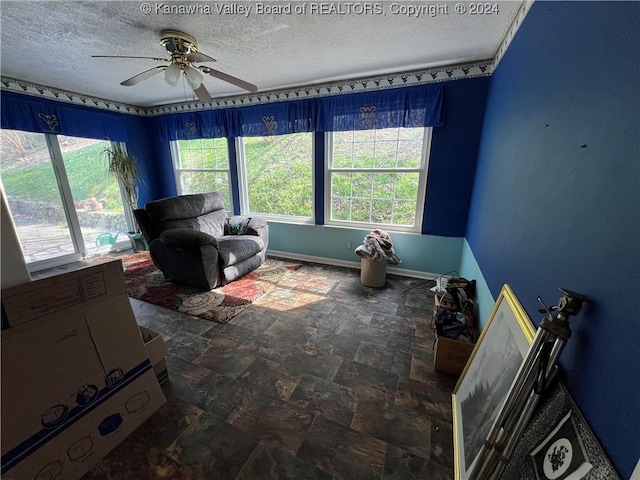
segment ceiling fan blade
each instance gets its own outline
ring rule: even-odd
[[[208,67],[200,66],[200,70],[204,73],[232,84],[244,89],[252,93],[256,93],[258,89],[255,85],[219,71]]]
[[[164,66],[159,66],[150,69],[134,76],[122,82],[121,81],[121,85],[126,86],[130,86],[134,85],[155,75],[163,71],[168,67]]]
[[[211,62],[215,62],[217,61],[213,58],[207,55],[200,52],[192,52],[186,56],[186,59],[191,62],[196,63]]]
[[[208,91],[204,85],[205,84],[201,84],[197,89],[194,89],[194,92],[200,101],[208,102],[212,100],[212,98]]]
[[[140,59],[149,59],[157,61],[170,61],[169,59],[163,58],[154,57],[138,56],[129,56],[109,55],[92,55],[92,58],[119,58]]]

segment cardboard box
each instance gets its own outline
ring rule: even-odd
[[[168,350],[164,341],[161,335],[144,327],[140,326],[139,328],[150,360],[154,371],[160,384],[164,384],[168,379],[168,374],[166,360]]]
[[[442,337],[438,337],[436,341],[434,360],[434,366],[435,370],[457,375],[461,374],[475,346],[473,343],[460,341]]]
[[[7,322],[11,327],[1,333],[1,428],[2,478],[9,480],[78,479],[166,402],[149,359],[125,289],[121,261],[113,262],[15,286],[2,291],[2,302]]]

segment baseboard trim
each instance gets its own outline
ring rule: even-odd
[[[267,255],[294,260],[304,261],[322,264],[345,267],[349,268],[360,269],[360,262],[328,258],[280,251],[268,250]],[[440,277],[449,277],[448,275],[444,275],[432,273],[405,269],[394,267],[387,267],[387,273],[395,275],[421,279],[430,280],[434,280]]]

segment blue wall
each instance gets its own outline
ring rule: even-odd
[[[127,150],[139,160],[143,182],[140,189],[139,206],[144,206],[147,202],[157,199],[176,195],[176,188],[170,149],[168,143],[159,141],[158,128],[155,118],[137,117],[130,117],[127,122],[130,129]]]
[[[469,205],[473,186],[478,147],[480,140],[490,77],[481,78],[454,81],[445,84],[444,115],[444,125],[433,129],[432,141],[427,182],[427,192],[422,233],[461,237],[465,235]]]
[[[535,2],[491,81],[467,234],[469,246],[495,299],[504,283],[509,283],[534,322],[539,323],[536,296],[540,294],[548,305],[556,303],[560,286],[589,295],[594,301],[572,320],[573,335],[560,359],[564,380],[587,420],[623,478],[629,478],[640,453],[640,414],[637,407],[640,396],[640,231],[640,2]]]

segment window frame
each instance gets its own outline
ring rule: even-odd
[[[311,178],[311,197],[312,201],[310,217],[279,214],[271,214],[251,211],[249,207],[248,186],[248,180],[246,166],[245,146],[244,141],[245,137],[235,137],[235,143],[237,159],[238,185],[240,208],[241,215],[253,215],[276,222],[285,223],[311,225],[315,225],[315,214],[316,210],[315,203],[316,178],[315,173],[315,143],[316,141],[314,132],[298,132],[307,134],[311,136],[311,156],[310,160]],[[280,137],[294,134],[285,134],[276,136]]]
[[[61,207],[63,208],[68,225],[70,238],[74,252],[39,260],[28,262],[21,250],[27,269],[31,274],[42,270],[68,264],[88,257],[88,251],[79,218],[75,208],[75,204],[60,142],[60,137],[87,139],[109,143],[110,148],[119,148],[126,153],[127,149],[126,143],[88,137],[77,137],[70,135],[57,134],[16,130],[17,131],[42,136],[48,152],[54,178],[56,182],[56,187],[60,196]],[[135,230],[137,226],[132,209],[127,200],[119,180],[118,184],[126,225],[129,232]],[[130,247],[130,240],[121,240],[114,243],[113,248],[122,250]],[[4,186],[0,178],[1,187],[4,192]],[[9,211],[8,213],[13,219],[13,213]],[[2,129],[9,131],[14,129]]]
[[[367,169],[357,168],[333,168],[333,132],[325,132],[325,146],[324,173],[325,177],[324,186],[324,210],[325,214],[324,225],[346,228],[365,229],[382,229],[394,232],[421,233],[424,216],[426,198],[428,170],[430,157],[433,127],[414,127],[423,129],[421,164],[416,168],[371,168]],[[379,223],[336,220],[331,220],[332,208],[332,173],[419,173],[418,190],[416,201],[415,222],[412,226]]]
[[[226,141],[226,148],[228,164],[227,169],[199,168],[179,168],[180,158],[180,153],[179,142],[184,141],[188,142],[192,141],[213,140],[217,138],[199,138],[183,140],[174,140],[170,142],[170,146],[175,186],[178,195],[187,195],[192,193],[184,193],[182,188],[181,177],[181,172],[200,173],[204,172],[221,173],[226,173],[227,177],[229,205],[225,205],[225,210],[231,214],[234,210],[233,190],[232,181],[233,181],[231,163],[236,160],[231,157],[229,150],[229,139],[225,137],[219,137]]]

